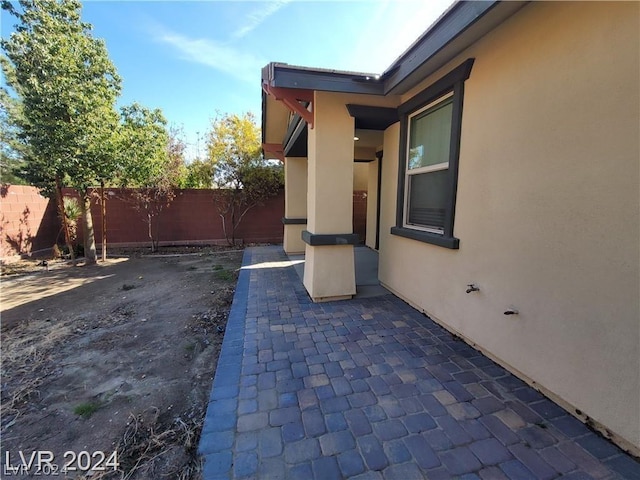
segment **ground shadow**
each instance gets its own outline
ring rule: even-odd
[[[62,314],[64,305],[69,304],[86,304],[87,310],[93,309],[92,299],[105,292],[105,282],[110,279],[112,283],[114,276],[124,284],[133,282],[139,276],[138,272],[144,272],[146,262],[139,260],[141,267],[132,273],[129,261],[124,261],[86,266],[72,267],[47,271],[46,266],[38,273],[13,277],[9,276],[3,277],[2,306],[2,330],[5,331],[15,327],[22,322],[28,322],[42,316],[50,316],[54,314]],[[117,287],[110,285],[110,289],[115,291]]]

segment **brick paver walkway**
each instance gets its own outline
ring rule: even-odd
[[[545,397],[393,295],[359,300],[313,304],[280,247],[247,248],[217,369],[200,445],[205,460],[204,479],[232,478],[289,479],[470,479],[587,479],[640,478],[640,464],[589,429]]]

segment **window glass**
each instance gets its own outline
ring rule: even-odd
[[[411,118],[410,123],[410,140],[407,165],[409,170],[435,165],[448,162],[450,147],[452,114],[453,106],[451,97],[443,102]]]
[[[412,175],[409,176],[409,195],[407,223],[409,224],[428,227],[440,232],[444,231],[446,209],[449,199],[450,191],[447,177],[448,171],[447,169],[432,172]]]

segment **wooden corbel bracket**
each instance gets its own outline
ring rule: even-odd
[[[262,143],[262,147],[266,155],[268,153],[272,155],[283,162],[285,161],[284,150],[282,144],[272,143]]]
[[[280,101],[291,111],[300,115],[311,128],[313,128],[314,117],[313,112],[308,110],[304,103],[312,105],[313,99],[313,90],[297,89],[278,87],[274,87],[265,82],[262,85],[263,90],[268,94],[273,96],[276,100]]]

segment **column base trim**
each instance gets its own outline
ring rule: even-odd
[[[282,217],[281,222],[285,225],[306,225],[307,223],[307,218],[292,218]]]
[[[320,246],[343,245],[356,245],[359,241],[359,235],[354,233],[344,234],[314,234],[306,230],[303,230],[301,235],[304,242],[311,246]]]
[[[339,296],[319,297],[311,297],[312,301],[315,303],[320,303],[338,301],[349,300],[353,298],[353,295],[343,295]]]

